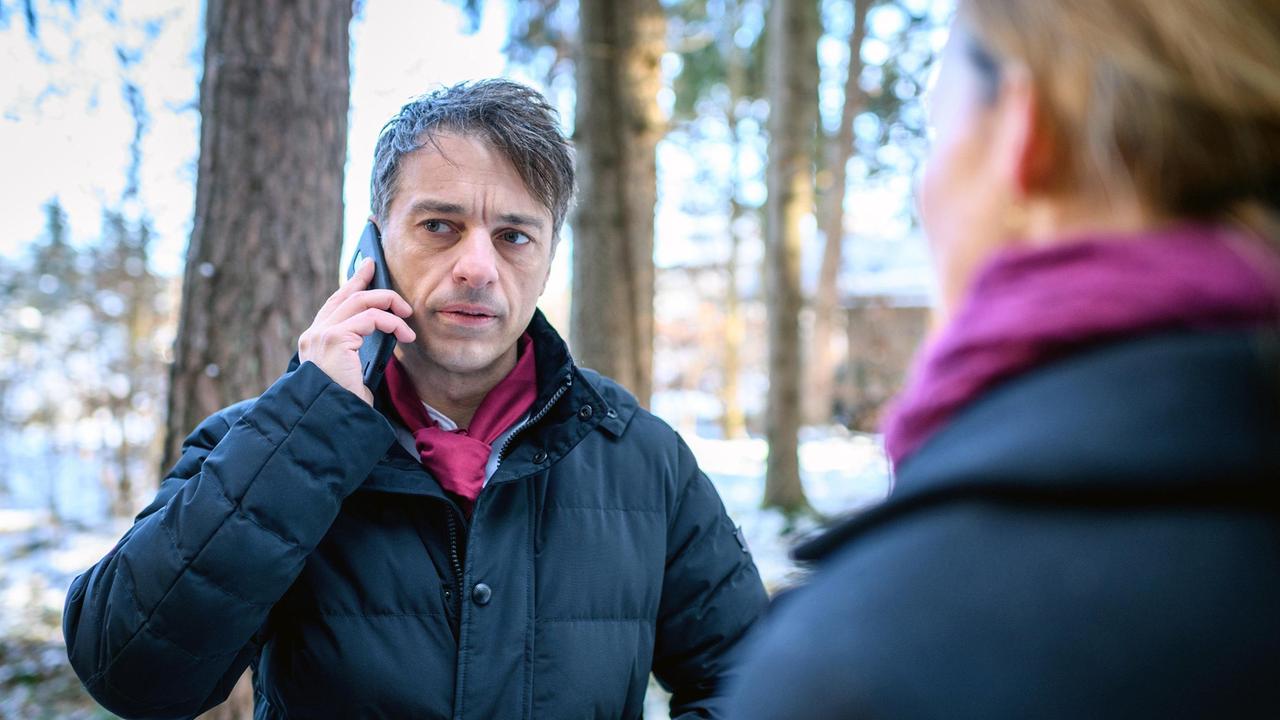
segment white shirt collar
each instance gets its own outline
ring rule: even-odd
[[[458,424],[450,418],[445,415],[428,404],[424,402],[422,404],[430,418],[438,425],[441,430],[453,432],[459,429]]]
[[[500,462],[500,453],[507,440],[519,429],[531,415],[528,411],[494,440],[485,470],[485,485],[495,472]],[[419,457],[414,437],[408,428],[399,423],[394,424],[398,441],[414,459]],[[451,431],[458,429],[457,424],[452,420],[427,404],[422,403],[430,416],[442,430]]]

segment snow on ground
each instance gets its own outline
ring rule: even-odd
[[[754,560],[770,592],[797,581],[802,574],[788,556],[793,544],[819,529],[817,520],[803,519],[788,533],[786,520],[778,511],[761,509],[768,444],[763,439],[715,440],[702,438],[686,430],[682,435],[693,452],[700,467],[716,485],[731,519],[742,527]],[[866,507],[884,498],[891,487],[888,465],[878,436],[850,433],[840,428],[808,428],[801,434],[800,461],[803,488],[810,503],[821,515],[832,518]],[[645,718],[664,720],[668,718],[668,695],[652,681],[645,703]]]
[[[73,578],[106,554],[128,527],[128,520],[105,521],[94,527],[51,523],[46,509],[0,508],[0,717],[26,717],[25,711],[53,701],[41,695],[40,683],[47,683],[56,701],[74,704],[76,688],[61,647],[60,616],[66,592]],[[734,523],[741,525],[756,563],[771,592],[797,579],[798,573],[788,554],[795,542],[817,528],[817,520],[803,519],[790,529],[780,512],[761,509],[767,446],[763,439],[711,440],[686,432],[685,437],[700,466],[716,486]],[[835,429],[805,430],[800,449],[803,487],[812,506],[824,516],[834,517],[879,501],[889,490],[889,471],[878,438]],[[667,718],[665,694],[654,686],[646,703],[646,718]],[[70,710],[48,717],[104,717]]]
[[[0,718],[57,718],[61,720],[96,720],[115,717],[100,709],[88,698],[68,664],[61,634],[61,614],[67,590],[73,578],[106,554],[127,528],[127,522],[113,521],[94,529],[51,522],[48,510],[0,508]]]
[[[773,591],[793,577],[794,567],[787,554],[795,542],[819,527],[814,519],[800,519],[788,534],[786,520],[778,511],[760,509],[763,493],[767,445],[763,439],[710,440],[688,435],[686,439],[703,470],[717,487],[731,518],[743,528],[754,559],[768,587]],[[802,482],[807,498],[816,511],[827,517],[835,517],[867,506],[882,499],[889,491],[889,470],[877,436],[850,433],[837,429],[807,430],[800,447]]]
[[[40,510],[0,509],[0,637],[20,636],[34,640],[50,640],[58,638],[58,628],[38,620],[46,613],[53,612],[60,616],[67,589],[73,578],[106,554],[127,528],[127,523],[109,522],[97,529],[72,528],[51,523],[46,512]]]

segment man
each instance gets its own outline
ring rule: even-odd
[[[90,693],[112,711],[135,718],[191,716],[220,702],[246,667],[253,667],[257,718],[640,718],[650,669],[672,692],[673,717],[721,717],[719,690],[731,649],[767,602],[757,571],[713,488],[680,438],[612,381],[574,365],[564,343],[536,309],[574,188],[572,154],[545,99],[519,84],[494,80],[450,87],[412,102],[385,126],[375,152],[371,219],[379,225],[394,290],[366,290],[373,273],[367,263],[329,299],[300,339],[298,359],[262,397],[226,408],[197,427],[158,496],[111,553],[71,585],[64,624],[70,659]],[[400,344],[376,393],[363,386],[357,349],[375,329],[394,334]]]

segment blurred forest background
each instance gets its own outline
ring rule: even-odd
[[[890,484],[875,425],[926,331],[931,289],[926,247],[913,217],[911,187],[925,144],[924,88],[952,9],[948,0],[361,0],[354,3],[277,0],[0,0],[0,155],[0,207],[6,212],[0,239],[0,718],[111,717],[86,698],[66,664],[59,626],[63,595],[71,579],[107,551],[150,497],[184,434],[217,408],[261,392],[283,371],[301,333],[330,292],[367,216],[369,173],[377,130],[407,99],[442,84],[502,74],[540,88],[552,99],[577,147],[581,191],[541,307],[568,338],[578,363],[615,377],[685,435],[747,536],[771,589],[795,577],[785,551],[798,532],[882,497]],[[208,715],[248,718],[243,696]],[[661,690],[655,688],[650,716],[665,717]]]

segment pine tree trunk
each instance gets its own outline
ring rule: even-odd
[[[858,84],[863,67],[860,52],[866,33],[866,17],[872,0],[855,0],[854,21],[849,44],[849,59],[840,124],[835,134],[827,138],[825,167],[829,185],[825,188],[820,209],[819,227],[824,236],[825,246],[814,302],[814,323],[812,349],[806,392],[806,419],[811,425],[830,422],[835,392],[835,375],[838,348],[844,346],[844,334],[837,329],[838,278],[842,257],[845,220],[844,206],[847,184],[847,166],[853,152],[853,121],[865,106],[865,97]]]
[[[203,75],[200,94],[201,142],[194,223],[187,256],[167,415],[164,467],[174,464],[183,438],[206,416],[235,401],[260,394],[286,369],[300,335],[336,284],[342,235],[342,196],[349,98],[349,26],[352,16],[352,2],[298,2],[291,0],[208,0]],[[225,703],[201,717],[223,720],[247,720],[253,713],[252,689],[246,673]]]
[[[230,403],[262,393],[286,368],[300,334],[335,287],[342,233],[342,194],[349,96],[349,25],[352,15],[351,2],[295,2],[288,0],[208,0],[204,71],[201,87],[201,141],[194,224],[187,257],[169,398],[164,467],[175,462],[182,439],[206,416]]]
[[[790,516],[809,507],[800,481],[798,453],[798,434],[801,418],[800,386],[802,363],[799,318],[802,301],[800,267],[802,218],[813,211],[812,149],[817,125],[817,42],[819,35],[818,0],[774,0],[770,8],[766,70],[770,105],[767,177],[765,277],[768,323],[769,387],[766,414],[766,432],[769,445],[764,506],[780,508]]]
[[[746,437],[745,415],[739,398],[742,347],[745,337],[745,319],[738,288],[738,268],[741,242],[735,227],[736,220],[741,217],[741,208],[736,198],[731,202],[730,225],[729,229],[731,248],[727,269],[726,285],[724,343],[721,395],[723,410],[721,421],[722,430],[726,439]]]
[[[127,517],[130,512],[137,510],[133,506],[132,499],[133,491],[130,467],[132,458],[131,446],[128,439],[126,416],[127,408],[122,404],[114,410],[114,414],[121,437],[116,456],[117,472],[115,492],[110,507],[110,513],[116,517]]]
[[[581,44],[576,65],[578,99],[575,126],[580,192],[573,233],[573,290],[571,316],[571,343],[577,361],[620,382],[647,405],[651,394],[654,315],[653,225],[656,196],[656,145],[666,129],[656,100],[661,85],[659,60],[665,49],[665,20],[659,0],[583,0],[579,3]]]
[[[730,248],[726,281],[724,345],[722,366],[723,380],[721,387],[722,414],[721,423],[724,438],[731,439],[745,437],[747,433],[744,413],[739,397],[742,349],[745,338],[745,319],[739,294],[738,279],[741,244],[738,223],[743,215],[743,209],[739,200],[740,184],[738,175],[741,152],[738,109],[737,105],[744,92],[746,70],[744,52],[733,37],[740,20],[740,7],[735,3],[728,14],[734,19],[722,29],[720,44],[727,57],[727,81],[729,93],[727,118],[731,145],[728,233]]]

